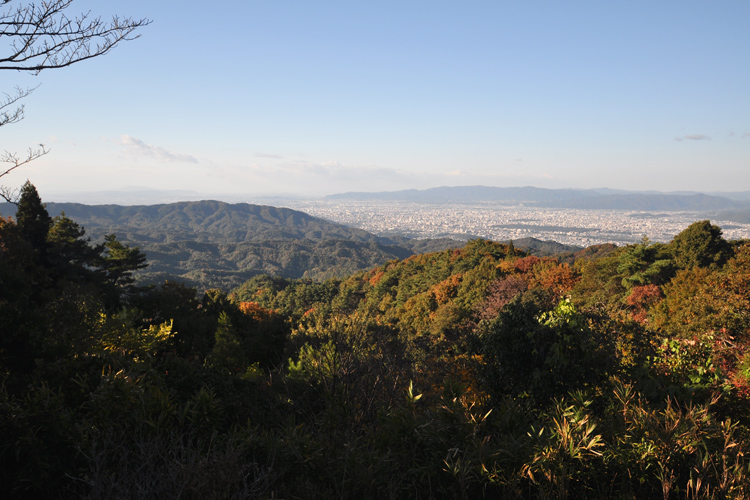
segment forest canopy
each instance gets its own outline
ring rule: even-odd
[[[346,276],[320,281],[259,275],[227,294],[219,290],[199,291],[173,281],[150,287],[134,287],[131,274],[145,265],[144,254],[110,236],[98,245],[88,239],[84,228],[62,214],[51,218],[32,184],[23,186],[17,216],[0,220],[0,382],[0,487],[3,498],[137,498],[141,496],[211,498],[745,498],[750,494],[748,476],[750,385],[750,244],[723,240],[721,230],[707,221],[696,222],[667,244],[644,241],[621,248],[584,252],[570,263],[532,255],[500,243],[474,239],[461,248],[410,256]]]

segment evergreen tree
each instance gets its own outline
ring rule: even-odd
[[[89,238],[85,238],[85,229],[69,218],[63,213],[59,216],[55,217],[47,236],[47,242],[49,246],[49,262],[51,270],[57,280],[64,279],[77,282],[86,281],[102,281],[102,272],[98,268],[102,258],[103,245],[91,246]]]
[[[17,223],[20,234],[25,239],[36,249],[42,251],[46,248],[47,235],[52,225],[52,219],[46,209],[34,185],[27,181],[21,189],[16,216]]]
[[[138,247],[131,248],[117,240],[115,234],[110,234],[105,236],[104,250],[106,254],[103,261],[102,266],[106,273],[107,279],[113,284],[120,287],[126,287],[130,285],[135,281],[132,274],[136,271],[147,267],[146,256]]]
[[[240,339],[227,313],[222,312],[219,317],[217,329],[215,333],[215,343],[212,351],[209,355],[207,361],[208,365],[220,371],[227,373],[241,373],[247,368],[248,364],[246,355],[242,348]]]
[[[511,239],[508,245],[506,256],[506,260],[507,259],[511,260],[516,257],[516,254],[514,244],[512,239]]]

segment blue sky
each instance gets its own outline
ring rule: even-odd
[[[89,191],[137,186],[253,195],[289,193],[315,195],[347,191],[370,191],[454,185],[520,186],[722,191],[750,191],[750,1],[683,1],[391,2],[193,1],[75,0],[71,10],[149,18],[154,22],[142,30],[142,37],[101,58],[34,77],[13,72],[2,73],[2,90],[42,84],[26,101],[26,120],[3,130],[0,150],[21,151],[42,141],[52,150],[47,156],[3,178],[4,185],[20,184],[28,178],[43,191]]]

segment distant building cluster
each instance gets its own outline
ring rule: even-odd
[[[637,242],[646,236],[652,241],[667,242],[693,222],[706,219],[706,215],[694,212],[664,212],[654,213],[638,211],[540,208],[522,205],[503,205],[495,203],[455,204],[430,204],[372,201],[365,202],[359,201],[299,200],[288,204],[289,208],[303,211],[311,215],[366,230],[379,235],[401,235],[417,238],[437,238],[446,237],[463,240],[477,238],[501,241],[530,237],[583,247],[603,243],[627,244]],[[724,237],[728,239],[750,238],[750,224],[711,220],[723,229]]]

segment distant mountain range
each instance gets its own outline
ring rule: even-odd
[[[708,211],[729,210],[736,210],[750,207],[750,192],[708,194],[687,192],[671,193],[649,192],[635,192],[607,189],[550,189],[531,187],[514,187],[461,186],[457,187],[441,187],[423,190],[408,190],[388,192],[352,192],[326,196],[327,200],[392,201],[422,203],[462,203],[489,202],[533,204],[541,207],[558,208],[632,210]]]

